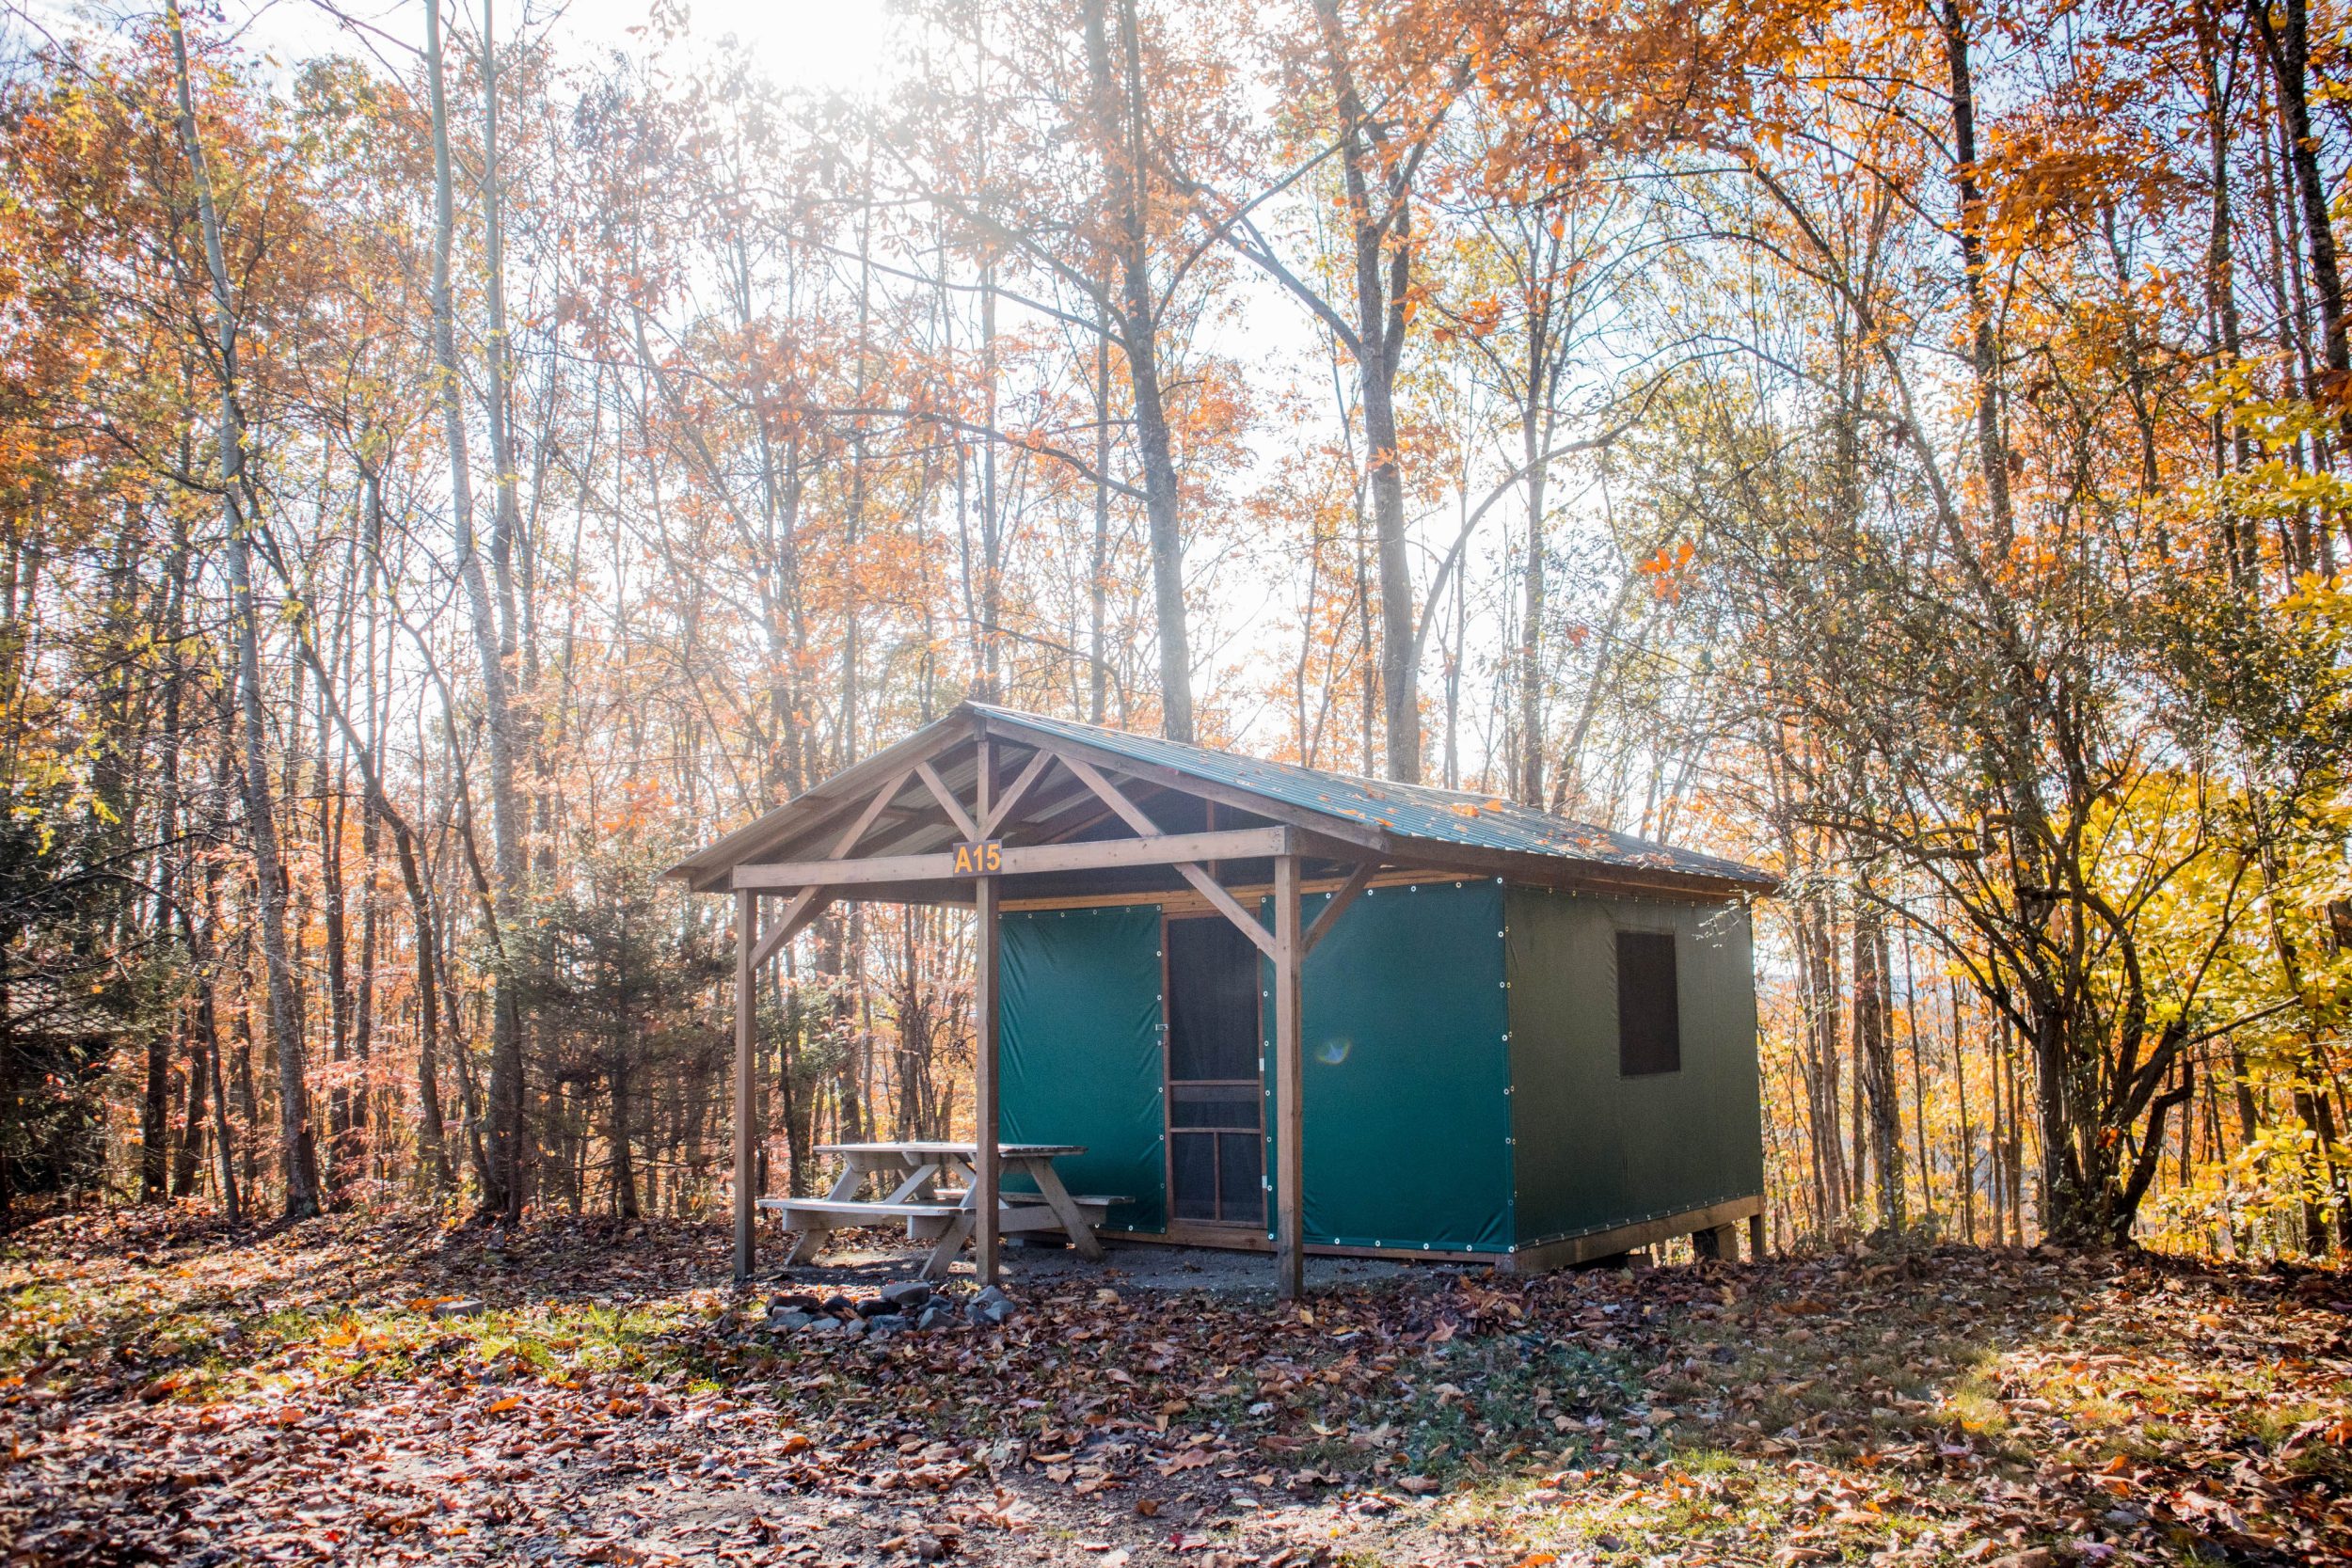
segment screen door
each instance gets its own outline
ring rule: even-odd
[[[1168,1185],[1172,1217],[1176,1220],[1258,1227],[1264,1226],[1263,1092],[1261,1069],[1260,954],[1248,939],[1221,915],[1168,918],[1165,927]]]

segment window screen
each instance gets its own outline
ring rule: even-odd
[[[1260,954],[1248,938],[1222,917],[1171,919],[1167,922],[1168,1076],[1171,1081],[1257,1081],[1260,1076]]]
[[[1671,933],[1621,930],[1615,933],[1620,1070],[1627,1077],[1679,1071],[1679,1029],[1675,942]]]

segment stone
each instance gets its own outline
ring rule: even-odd
[[[866,1324],[869,1335],[879,1338],[908,1330],[914,1326],[910,1319],[898,1314],[882,1314],[866,1319]]]
[[[953,1314],[949,1308],[937,1303],[925,1305],[914,1322],[918,1329],[927,1331],[946,1325],[952,1322]]]
[[[842,1330],[844,1325],[840,1319],[829,1315],[813,1318],[805,1326],[808,1332],[824,1334],[836,1333]]]
[[[825,1299],[820,1305],[820,1309],[825,1312],[839,1315],[848,1314],[855,1311],[855,1304],[849,1298],[843,1295],[835,1294]]]
[[[780,1292],[772,1298],[770,1305],[771,1314],[778,1311],[799,1312],[814,1316],[824,1308],[818,1296],[805,1292]]]
[[[918,1307],[930,1300],[931,1293],[930,1285],[920,1281],[907,1281],[884,1285],[878,1292],[881,1298],[901,1311],[911,1307]]]
[[[429,1310],[430,1316],[437,1321],[478,1314],[485,1310],[484,1302],[476,1298],[460,1298],[435,1304]]]
[[[892,1303],[881,1298],[869,1298],[856,1303],[854,1309],[859,1317],[868,1319],[890,1314],[896,1310]]]
[[[768,1316],[767,1326],[773,1331],[795,1331],[804,1328],[817,1320],[813,1314],[800,1310],[771,1310]]]
[[[842,1322],[840,1332],[851,1338],[861,1337],[868,1332],[869,1325],[867,1320],[861,1318],[854,1318]]]

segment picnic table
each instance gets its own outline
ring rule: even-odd
[[[759,1207],[778,1213],[784,1228],[799,1233],[786,1261],[800,1264],[813,1258],[834,1229],[903,1220],[911,1240],[934,1243],[920,1272],[925,1279],[942,1279],[976,1227],[978,1183],[975,1167],[978,1146],[970,1142],[906,1141],[819,1145],[816,1152],[841,1157],[844,1168],[823,1198],[760,1198]],[[1104,1254],[1095,1231],[1111,1206],[1128,1199],[1110,1196],[1072,1196],[1055,1167],[1055,1159],[1085,1154],[1085,1146],[1000,1143],[999,1235],[1058,1229],[1085,1258],[1098,1261]],[[1025,1177],[1036,1190],[1006,1190],[1006,1177]],[[884,1196],[862,1198],[860,1191],[871,1180]],[[961,1180],[961,1189],[941,1187],[942,1179]]]

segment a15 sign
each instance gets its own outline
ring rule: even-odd
[[[953,874],[959,876],[977,876],[995,874],[1002,870],[1002,840],[987,839],[955,844]]]

